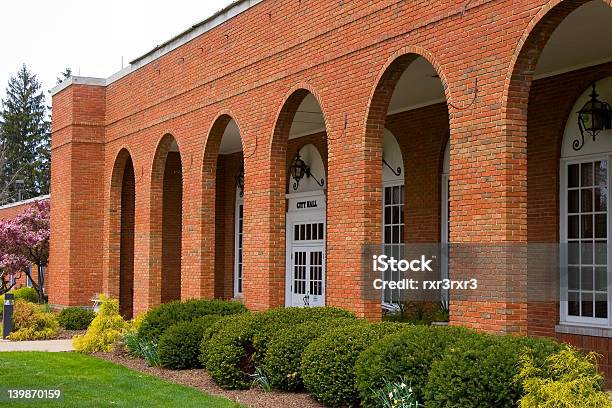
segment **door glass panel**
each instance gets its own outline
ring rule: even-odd
[[[310,253],[310,272],[309,276],[310,284],[310,295],[318,296],[322,295],[323,283],[323,255],[322,251],[314,251]]]
[[[608,222],[607,218],[608,198],[607,190],[608,166],[607,161],[595,161],[576,164],[570,164],[567,168],[567,200],[568,282],[568,316],[599,318],[607,318],[608,312],[608,266],[607,262],[608,238]]]
[[[405,189],[403,185],[385,187],[383,206],[383,241],[384,245],[383,248],[384,254],[398,258],[401,247],[404,241],[404,199]],[[395,290],[385,289],[383,292],[383,297],[382,301],[388,303],[395,303],[400,301],[400,290]],[[382,279],[387,280],[400,280],[399,272],[393,272],[389,270],[383,273]]]

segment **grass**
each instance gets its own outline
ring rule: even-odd
[[[63,401],[34,400],[27,402],[10,402],[11,406],[22,407],[133,407],[175,407],[238,408],[242,406],[223,398],[210,396],[191,388],[179,385],[102,360],[92,357],[75,353],[11,352],[1,352],[0,357],[0,387],[4,393],[8,389],[60,389],[63,394]],[[8,401],[3,394],[0,398],[0,405]]]

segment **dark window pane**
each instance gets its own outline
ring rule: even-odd
[[[569,243],[568,244],[568,264],[573,265],[579,264],[580,260],[579,259],[579,243],[577,242],[571,242]]]
[[[391,189],[390,187],[386,187],[385,190],[385,204],[391,204]]]
[[[578,214],[573,216],[569,216],[568,219],[568,238],[570,239],[574,239],[579,238],[579,218]]]
[[[591,293],[581,293],[581,300],[582,316],[589,317],[593,317],[593,294]]]
[[[392,220],[393,224],[398,224],[399,222],[399,207],[394,205],[392,213],[393,215]]]
[[[583,241],[581,244],[581,258],[580,263],[584,265],[585,264],[589,265],[593,264],[593,251],[594,247],[592,242],[590,241]]]
[[[595,270],[595,290],[598,291],[607,291],[607,268],[603,267],[596,267]]]
[[[583,291],[589,291],[593,290],[593,268],[591,267],[582,267],[581,270],[581,288],[579,288]]]
[[[588,162],[590,163],[582,163],[581,166],[581,186],[584,187],[591,186],[594,184],[593,181],[593,163]]]
[[[299,240],[299,227],[298,225],[294,225],[294,240]]]
[[[607,184],[607,161],[596,161],[595,164],[595,185],[604,186]]]
[[[391,215],[392,207],[386,206],[384,210],[384,223],[386,224],[390,224],[391,222]]]
[[[594,192],[595,196],[594,201],[594,207],[595,211],[607,211],[607,188],[603,187],[605,188],[596,188]]]
[[[590,215],[582,215],[581,218],[581,238],[592,238],[593,236],[593,216],[589,214]]]
[[[605,242],[597,242],[593,245],[595,245],[595,264],[602,265],[608,264],[607,263],[607,243]]]
[[[393,226],[393,238],[392,238],[394,243],[398,243],[399,241],[399,226],[395,226],[394,228]]]
[[[577,292],[569,292],[568,295],[568,314],[572,316],[578,316],[579,314],[579,300],[578,302],[579,297]]]
[[[579,165],[577,164],[573,164],[568,166],[568,187],[570,188],[579,186]]]
[[[393,204],[399,204],[400,202],[400,190],[399,186],[395,186],[397,187],[393,187]]]
[[[595,295],[595,317],[600,318],[607,318],[607,308],[608,310],[607,303],[607,294],[601,294],[599,293]]]
[[[392,243],[391,227],[387,226],[386,226],[384,230],[384,242],[385,244],[389,244]]]
[[[577,267],[568,267],[568,290],[577,290],[580,288],[578,287],[579,281],[579,271]]]
[[[579,204],[579,198],[580,190],[569,190],[568,193],[568,213],[577,213],[580,211]]]
[[[581,191],[581,212],[592,212],[593,210],[593,190],[591,189],[584,189],[582,190]]]
[[[605,214],[596,214],[595,217],[595,238],[607,238],[607,215]]]

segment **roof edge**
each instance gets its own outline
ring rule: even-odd
[[[79,84],[103,86],[107,86],[185,44],[197,37],[207,32],[260,3],[265,0],[236,0],[204,20],[196,24],[174,37],[150,50],[144,54],[132,60],[128,66],[113,74],[107,78],[100,78],[72,76],[68,78],[50,90],[51,95],[53,96],[69,86],[73,84]]]

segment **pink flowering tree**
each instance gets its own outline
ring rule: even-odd
[[[48,264],[49,248],[49,226],[50,206],[47,200],[36,202],[14,218],[9,220],[0,220],[0,295],[6,292],[14,286],[10,281],[11,275],[18,277],[25,273],[38,293],[38,300],[41,304],[44,300],[44,276],[41,269]],[[37,280],[33,279],[31,265],[36,265],[38,273]]]

